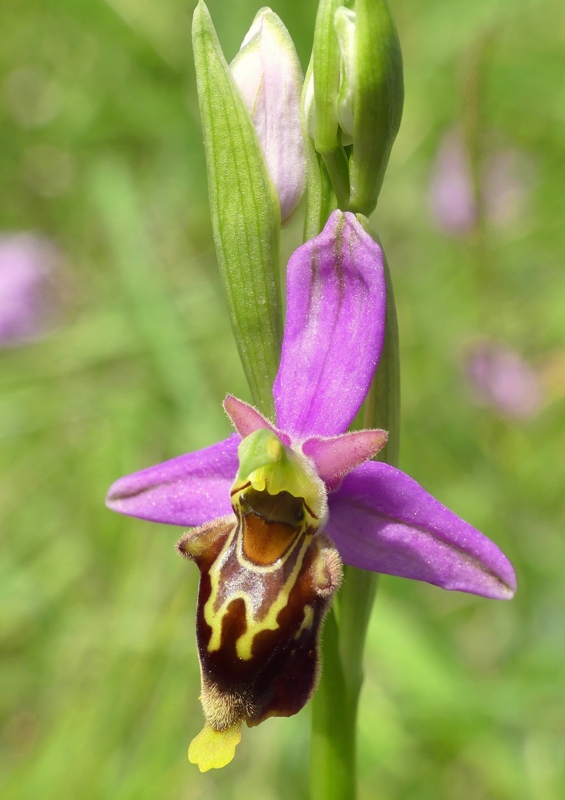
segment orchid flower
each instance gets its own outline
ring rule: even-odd
[[[390,465],[371,460],[386,443],[386,432],[379,430],[346,432],[365,399],[379,360],[385,333],[385,277],[382,251],[354,214],[334,211],[321,234],[297,249],[289,261],[287,277],[287,317],[279,371],[273,389],[276,423],[265,418],[255,408],[229,395],[223,404],[237,431],[222,442],[119,479],[110,489],[107,502],[111,509],[146,520],[196,528],[180,538],[179,551],[195,561],[201,572],[197,618],[197,632],[202,674],[202,701],[207,724],[191,745],[188,756],[204,770],[230,762],[244,721],[252,727],[270,716],[289,716],[302,708],[316,687],[319,671],[318,645],[321,623],[341,579],[341,562],[371,571],[425,581],[441,587],[501,599],[513,596],[516,576],[508,560],[490,540],[441,504],[411,478]]]

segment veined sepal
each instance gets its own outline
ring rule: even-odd
[[[255,401],[264,413],[271,414],[273,410],[271,387],[277,372],[282,334],[282,320],[278,274],[279,262],[280,211],[276,191],[269,175],[259,139],[250,115],[222,52],[210,15],[204,3],[200,0],[193,17],[193,44],[198,94],[206,156],[212,225],[219,267],[226,291],[233,330],[244,369]]]

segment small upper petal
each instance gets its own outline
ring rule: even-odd
[[[302,444],[302,452],[314,461],[318,476],[323,480],[330,491],[337,489],[344,475],[374,456],[385,446],[388,436],[386,431],[378,429],[351,432],[333,437],[311,437]]]
[[[359,467],[345,477],[339,491],[329,496],[330,517],[326,530],[336,544],[345,563],[368,570],[429,582],[446,589],[468,592],[496,599],[510,599],[516,590],[516,579],[512,565],[495,544],[436,500],[411,478],[400,471],[384,463],[370,462]]]
[[[269,429],[287,446],[291,444],[291,440],[289,436],[283,432],[276,429],[256,408],[232,395],[228,394],[223,403],[224,409],[238,433],[243,439],[260,429]]]
[[[238,468],[237,448],[241,439],[239,435],[233,433],[228,439],[198,451],[181,456],[157,465],[118,479],[110,488],[106,501],[107,506],[117,512],[151,521],[182,526],[197,526],[211,520],[231,513],[230,490]]]
[[[299,439],[311,435],[330,437],[342,433],[347,429],[364,400],[380,357],[384,336],[386,297],[382,250],[352,213],[333,212],[321,234],[297,249],[289,261],[287,276],[287,315],[280,367],[274,386],[274,395],[278,427]]]

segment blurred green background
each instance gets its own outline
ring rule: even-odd
[[[214,441],[230,431],[219,404],[227,391],[250,399],[231,337],[212,244],[190,42],[191,0],[1,0],[0,9],[0,232],[35,231],[52,239],[64,255],[65,313],[62,325],[43,341],[0,352],[0,559],[0,794],[4,800],[186,800],[307,798],[309,708],[290,720],[272,720],[245,734],[235,761],[223,771],[202,775],[186,761],[186,746],[202,725],[193,624],[197,571],[176,556],[173,546],[179,531],[117,516],[104,508],[104,494],[114,478]],[[520,591],[511,603],[498,603],[389,577],[382,578],[369,636],[360,725],[360,798],[391,800],[558,800],[565,797],[565,586],[564,489],[565,345],[565,8],[560,0],[392,0],[405,57],[406,100],[404,117],[375,219],[392,267],[400,319],[403,378],[402,468],[500,545],[516,566]],[[430,211],[429,186],[442,136],[459,124],[471,138],[478,160],[494,148],[518,153],[528,172],[519,206],[500,225],[483,218],[478,228],[456,236],[438,226]],[[460,364],[465,343],[477,336],[491,336],[515,348],[534,366],[544,393],[543,407],[529,419],[516,421],[473,403]],[[228,59],[234,56],[259,4],[249,0],[208,2]],[[306,67],[316,9],[314,0],[275,0],[271,6],[285,20]],[[299,219],[282,238],[285,259],[301,239]]]

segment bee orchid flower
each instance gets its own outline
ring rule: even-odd
[[[289,261],[287,277],[287,317],[279,371],[273,389],[277,421],[266,420],[255,408],[229,395],[223,404],[237,431],[224,441],[119,479],[110,489],[107,502],[112,510],[147,520],[192,528],[178,543],[179,552],[195,561],[201,572],[197,616],[197,634],[202,676],[202,701],[206,724],[189,748],[189,758],[203,770],[228,764],[240,739],[242,722],[254,726],[270,716],[290,716],[301,709],[315,689],[319,672],[318,645],[322,621],[341,579],[342,562],[367,570],[419,580],[442,587],[498,599],[509,599],[515,591],[515,574],[508,560],[491,541],[436,500],[411,478],[389,464],[371,460],[387,441],[385,430],[347,431],[367,394],[379,360],[385,333],[385,276],[382,250],[353,214],[334,211],[321,234],[297,249]]]

